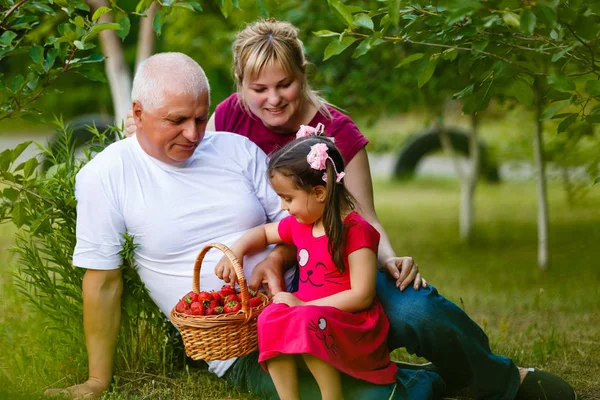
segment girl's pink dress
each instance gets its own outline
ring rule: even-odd
[[[309,353],[329,363],[339,370],[353,377],[377,384],[388,384],[396,382],[397,366],[390,360],[387,345],[389,322],[376,298],[369,309],[355,313],[345,312],[331,306],[304,306],[290,307],[284,304],[271,304],[258,317],[258,335],[259,361],[266,370],[265,361],[283,354],[298,354]],[[312,237],[312,225],[301,224],[293,217],[287,217],[279,223],[279,233],[284,242],[296,245],[299,270],[299,287],[295,295],[304,302],[324,297],[350,289],[350,275],[348,267],[340,274],[327,250],[328,240],[326,236]],[[372,249],[376,254],[379,241],[379,233],[356,212],[352,212],[343,220],[347,227],[346,249],[344,259],[347,267],[347,255],[359,249],[366,247]]]

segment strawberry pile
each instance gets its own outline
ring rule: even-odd
[[[195,293],[191,291],[178,301],[174,311],[179,313],[191,315],[217,315],[222,314],[235,313],[242,309],[242,297],[241,293],[237,293],[235,289],[228,285],[224,285],[221,290],[217,291]],[[262,305],[262,299],[254,293],[250,292],[252,297],[249,300],[249,306],[253,308]]]

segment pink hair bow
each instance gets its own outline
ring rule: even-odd
[[[309,136],[315,136],[322,135],[324,132],[324,126],[322,123],[318,123],[316,127],[314,127],[307,125],[301,125],[296,135],[296,139],[297,139]]]
[[[336,168],[335,163],[327,153],[328,148],[325,143],[319,143],[311,146],[311,150],[307,156],[307,161],[311,167],[316,170],[326,170],[326,163],[329,158],[333,166],[336,173],[336,182],[339,183],[345,175],[345,172],[338,173]],[[327,182],[327,175],[325,172],[322,177],[323,181]]]

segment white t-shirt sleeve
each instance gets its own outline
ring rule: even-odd
[[[249,175],[249,178],[252,182],[255,189],[256,196],[263,206],[269,222],[278,221],[287,216],[287,212],[281,210],[281,203],[279,198],[271,186],[267,174],[268,158],[262,150],[248,139],[246,145],[249,153],[248,164],[246,170]]]
[[[112,192],[107,180],[103,179],[106,175],[102,176],[89,164],[78,173],[76,178],[75,193],[77,204],[76,244],[73,256],[73,265],[89,269],[106,270],[118,269],[123,261],[119,253],[122,247],[123,235],[126,231],[123,215],[118,211],[116,195]]]

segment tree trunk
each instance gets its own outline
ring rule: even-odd
[[[114,111],[115,122],[118,127],[122,126],[126,118],[127,113],[131,108],[131,76],[125,60],[121,41],[114,30],[103,30],[99,35],[103,54],[106,58],[105,63],[105,69],[111,91]],[[103,6],[110,7],[109,0],[87,0],[88,6],[89,4],[93,11]],[[114,22],[112,13],[105,13],[99,20],[99,22]]]
[[[540,90],[536,90],[536,102],[534,148],[535,163],[537,168],[537,201],[538,205],[537,210],[538,234],[538,267],[542,270],[546,270],[549,266],[548,232],[549,228],[548,206],[543,146],[543,123],[541,120],[543,106],[539,91]]]
[[[479,172],[479,163],[480,153],[478,137],[479,119],[477,114],[472,114],[472,128],[469,133],[469,153],[468,162],[469,166],[461,181],[461,196],[460,223],[459,227],[460,231],[460,241],[467,242],[471,240],[473,231],[475,210],[474,203],[474,195],[477,183]]]
[[[136,61],[135,68],[137,68],[141,62],[151,56],[154,52],[156,36],[153,26],[153,21],[158,11],[159,7],[158,2],[154,1],[146,11],[146,17],[141,19],[137,46]]]

